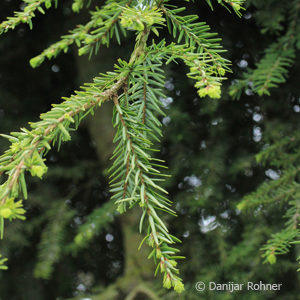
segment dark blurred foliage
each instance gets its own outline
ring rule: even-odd
[[[272,97],[258,97],[249,91],[238,101],[232,101],[226,92],[233,81],[248,67],[253,67],[263,51],[275,35],[262,36],[253,17],[254,8],[250,6],[244,16],[240,19],[218,6],[212,13],[204,0],[190,9],[222,36],[224,48],[228,50],[226,57],[232,61],[232,72],[223,87],[223,96],[221,100],[199,99],[191,81],[186,78],[181,64],[169,66],[166,71],[168,98],[164,100],[166,116],[163,120],[165,127],[161,154],[169,166],[169,171],[173,176],[168,182],[168,188],[179,218],[168,217],[171,232],[183,240],[181,249],[186,258],[180,265],[186,285],[185,299],[299,299],[299,275],[296,271],[295,252],[282,256],[275,265],[263,264],[260,248],[274,232],[281,228],[283,222],[280,207],[240,214],[236,206],[243,196],[252,191],[263,181],[276,175],[276,170],[256,165],[254,157],[266,144],[276,141],[287,133],[298,129],[299,97],[298,64],[297,60],[290,73],[288,81],[272,92]],[[97,158],[95,144],[89,135],[86,126],[81,126],[77,132],[73,132],[71,142],[63,145],[60,152],[53,151],[48,156],[49,173],[41,182],[30,180],[30,199],[26,202],[27,221],[11,223],[6,229],[6,239],[1,242],[1,253],[9,258],[8,271],[0,272],[0,299],[35,299],[48,300],[69,298],[90,290],[95,286],[107,286],[121,276],[126,255],[123,250],[121,230],[117,218],[112,218],[87,245],[74,251],[70,248],[79,226],[87,220],[87,216],[109,200],[108,186],[103,167]],[[35,121],[40,113],[48,111],[52,103],[59,102],[61,96],[68,95],[79,86],[77,63],[74,52],[58,56],[55,60],[45,62],[37,69],[30,69],[29,59],[41,51],[78,22],[79,17],[74,18],[70,8],[72,1],[65,1],[56,9],[50,9],[46,16],[39,15],[35,20],[32,32],[24,25],[0,37],[0,132],[7,133],[25,125],[29,121]],[[261,281],[265,283],[283,283],[283,289],[279,292],[249,292],[235,293],[209,292],[199,293],[194,290],[195,281],[233,282],[242,283],[249,281],[256,282]],[[55,262],[47,279],[36,278],[39,273],[38,264],[43,247],[50,247],[51,243],[58,246],[52,252],[55,257],[46,258]],[[19,8],[20,1],[7,0],[0,4],[0,20]],[[66,211],[61,218],[61,227],[55,228],[60,209]],[[41,242],[41,236],[48,234],[49,246]],[[1,153],[9,145],[2,139],[0,145]],[[174,295],[165,295],[162,299],[175,299]]]

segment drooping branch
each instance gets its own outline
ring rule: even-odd
[[[161,134],[159,115],[163,115],[160,98],[165,96],[162,90],[165,83],[162,73],[162,60],[167,59],[167,63],[178,58],[182,59],[190,69],[189,77],[195,80],[199,95],[220,98],[221,84],[225,71],[229,71],[228,61],[220,55],[224,51],[206,23],[196,22],[197,16],[179,16],[183,9],[164,5],[167,1],[160,0],[135,2],[131,0],[114,1],[106,0],[104,5],[93,13],[90,21],[72,31],[58,42],[52,45],[41,54],[29,61],[34,68],[40,65],[46,58],[50,59],[62,51],[67,51],[69,46],[75,42],[79,48],[79,55],[97,53],[101,44],[109,45],[109,40],[114,36],[120,44],[120,32],[125,36],[127,31],[136,31],[136,43],[128,63],[119,59],[114,71],[95,78],[94,82],[87,85],[60,104],[56,105],[48,112],[41,115],[41,121],[30,124],[30,130],[22,128],[20,132],[15,132],[5,136],[11,143],[10,148],[0,158],[0,175],[4,182],[0,187],[0,232],[3,236],[4,219],[24,218],[25,212],[22,208],[22,200],[17,201],[20,197],[27,198],[27,190],[25,178],[25,171],[41,178],[47,170],[44,157],[53,146],[71,139],[70,130],[78,128],[80,121],[105,101],[113,99],[115,107],[113,121],[117,131],[114,142],[118,143],[113,156],[115,160],[111,169],[113,199],[118,203],[118,211],[122,212],[138,203],[143,210],[139,228],[142,232],[144,220],[147,225],[146,243],[152,248],[149,258],[153,257],[157,267],[155,274],[160,270],[164,275],[164,287],[168,288],[172,287],[179,293],[185,290],[181,279],[178,275],[177,260],[183,257],[175,255],[179,250],[169,246],[180,241],[169,233],[167,228],[157,211],[161,210],[174,215],[170,200],[161,193],[168,193],[160,186],[166,176],[159,170],[164,167],[160,159],[154,158],[152,152],[157,150],[152,148],[154,141],[160,141]],[[31,28],[36,9],[43,13],[42,3],[49,9],[52,0],[23,0],[28,4],[22,12],[16,13],[14,17],[0,24],[0,33],[12,29],[21,22],[28,23]],[[150,31],[159,37],[159,30],[167,24],[177,42],[165,47],[164,38],[157,45],[153,42],[152,48],[147,46],[147,41]],[[84,0],[74,0],[72,7],[76,13],[84,6]],[[232,6],[237,12],[240,8],[236,5],[244,0],[236,0]]]

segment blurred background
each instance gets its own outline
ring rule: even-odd
[[[179,265],[187,290],[180,296],[163,289],[160,277],[154,278],[153,262],[146,259],[148,249],[137,250],[141,238],[138,232],[139,211],[134,210],[123,216],[116,213],[114,203],[110,202],[107,172],[113,147],[112,142],[114,131],[111,124],[112,103],[104,104],[93,118],[86,119],[77,131],[72,133],[72,141],[62,145],[60,152],[53,150],[47,157],[48,172],[42,181],[29,177],[29,199],[25,202],[27,220],[6,224],[4,240],[0,242],[0,251],[8,260],[8,270],[0,273],[0,300],[118,299],[299,299],[300,288],[295,249],[291,248],[290,253],[280,257],[275,265],[264,264],[260,249],[273,232],[280,230],[285,222],[282,218],[284,207],[276,205],[241,213],[236,207],[242,198],[253,191],[264,181],[278,179],[280,174],[275,168],[256,164],[255,155],[267,145],[299,129],[300,91],[297,59],[289,74],[289,79],[267,97],[259,97],[249,89],[237,100],[232,100],[228,93],[230,85],[257,62],[266,46],[278,37],[278,31],[262,35],[259,19],[260,10],[250,3],[243,17],[239,18],[217,4],[212,12],[205,1],[196,1],[188,10],[199,15],[221,37],[224,48],[228,50],[224,55],[232,62],[232,73],[224,84],[222,99],[200,99],[192,81],[185,76],[184,64],[168,65],[165,71],[167,80],[165,86],[168,97],[162,100],[166,115],[162,120],[164,135],[160,155],[167,163],[171,177],[165,184],[179,217],[165,216],[170,232],[183,241],[179,247],[185,258]],[[88,20],[88,10],[78,16],[71,11],[72,0],[59,1],[58,9],[52,8],[44,16],[40,14],[34,19],[32,31],[24,24],[0,37],[0,132],[7,134],[27,125],[28,121],[37,121],[40,113],[48,111],[53,103],[61,103],[61,96],[67,96],[101,72],[111,70],[117,58],[127,59],[134,44],[134,36],[124,40],[122,46],[112,43],[109,50],[104,46],[90,61],[87,57],[78,57],[76,48],[32,70],[28,61],[77,25]],[[283,283],[281,291],[241,292],[197,292],[194,287],[196,281],[225,283],[230,282],[242,283],[261,281],[265,283]],[[2,0],[0,4],[0,21],[23,7],[18,0]],[[10,143],[0,138],[0,153],[4,152]],[[91,9],[101,1],[92,0]],[[285,22],[274,17],[273,22]]]

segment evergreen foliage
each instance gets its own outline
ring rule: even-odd
[[[284,208],[283,218],[286,220],[285,226],[281,231],[274,234],[262,248],[265,261],[272,264],[276,262],[276,255],[284,254],[288,253],[292,244],[298,244],[300,236],[299,225],[299,185],[298,181],[299,171],[299,163],[298,159],[299,155],[299,137],[298,132],[286,132],[286,136],[279,138],[279,140],[271,140],[265,146],[256,156],[257,163],[266,166],[274,167],[279,177],[264,182],[252,193],[246,196],[238,205],[239,210],[253,208],[258,212],[262,210],[268,210],[268,205],[279,205]],[[300,5],[299,1],[292,1],[287,4],[271,0],[263,2],[253,0],[248,2],[259,8],[265,8],[267,9],[257,11],[256,15],[259,25],[261,25],[263,34],[280,34],[276,42],[267,47],[262,58],[256,63],[256,67],[245,72],[242,79],[237,81],[231,86],[230,93],[236,99],[240,98],[243,90],[248,90],[261,96],[265,95],[270,96],[271,94],[270,90],[285,82],[289,69],[295,62],[296,57],[295,53],[299,48],[299,19]],[[283,22],[286,22],[287,26],[282,26]]]
[[[4,230],[4,220],[18,218],[24,219],[23,200],[28,198],[26,179],[28,173],[41,179],[47,170],[44,156],[57,144],[58,150],[62,143],[71,139],[70,131],[77,129],[82,119],[91,113],[105,101],[113,99],[114,107],[113,124],[118,129],[114,141],[118,144],[114,153],[115,160],[111,169],[113,199],[119,204],[117,209],[121,213],[138,203],[142,210],[140,228],[142,232],[144,221],[147,227],[145,240],[153,249],[149,255],[157,264],[156,273],[160,269],[164,276],[164,287],[172,288],[179,293],[183,291],[184,287],[176,267],[176,260],[182,258],[176,254],[178,250],[168,245],[180,241],[168,231],[157,210],[175,214],[169,207],[171,202],[161,193],[168,193],[159,185],[165,176],[157,169],[162,167],[161,161],[151,155],[153,142],[159,140],[161,135],[159,114],[163,114],[160,97],[165,97],[161,89],[164,85],[164,78],[161,73],[162,59],[167,59],[167,63],[179,57],[190,69],[189,77],[195,80],[200,97],[208,96],[219,99],[221,83],[230,63],[219,54],[223,51],[215,34],[209,32],[209,27],[203,22],[196,22],[197,15],[184,16],[178,15],[185,9],[176,7],[165,1],[121,1],[117,2],[108,0],[103,7],[91,13],[91,19],[87,24],[76,28],[58,42],[52,45],[41,54],[30,61],[31,67],[37,67],[47,58],[55,57],[61,50],[67,51],[69,46],[74,42],[80,47],[78,55],[97,53],[101,44],[109,45],[109,39],[115,37],[120,44],[120,32],[132,31],[136,32],[136,44],[128,62],[119,59],[114,71],[96,77],[93,83],[87,84],[74,94],[59,104],[55,104],[50,111],[40,116],[40,121],[30,124],[30,129],[22,128],[20,132],[13,132],[9,135],[1,135],[11,141],[11,146],[0,158],[0,175],[3,183],[0,187],[0,202],[1,238]],[[37,276],[48,278],[59,254],[59,245],[62,240],[64,223],[72,216],[72,212],[68,212],[68,217],[60,218],[63,208],[59,214],[49,212],[50,221],[45,229],[40,245],[40,257],[35,272]],[[24,1],[25,5],[24,10],[0,24],[1,33],[13,28],[22,22],[32,27],[32,20],[37,10],[44,14],[43,6],[50,8],[52,1]],[[147,40],[152,31],[158,37],[159,31],[165,24],[179,45],[174,44],[166,45],[163,39],[157,43],[153,40],[152,45],[148,47]],[[241,9],[242,1],[217,1],[224,5],[229,4],[238,13]],[[74,1],[72,7],[74,12],[78,12],[84,5],[84,1]],[[50,238],[53,248],[43,251],[43,243]]]
[[[178,250],[172,245],[179,240],[169,233],[174,231],[183,241],[180,248],[189,259],[181,261],[180,270],[187,282],[183,299],[199,299],[199,293],[195,294],[193,284],[196,280],[220,282],[232,281],[241,282],[263,280],[267,282],[287,282],[287,288],[282,297],[293,300],[299,290],[295,265],[299,252],[299,143],[297,111],[289,112],[299,104],[295,76],[286,81],[287,76],[297,62],[299,39],[299,1],[286,2],[249,0],[248,6],[262,32],[260,40],[255,33],[244,32],[249,42],[250,66],[229,89],[233,98],[241,98],[240,102],[218,101],[211,99],[207,101],[191,101],[190,86],[178,88],[178,82],[185,82],[181,74],[174,92],[171,87],[168,92],[175,100],[171,109],[165,109],[161,99],[166,99],[166,91],[162,88],[174,85],[162,70],[167,63],[171,74],[170,62],[183,62],[189,69],[188,77],[195,81],[199,97],[219,98],[221,85],[230,66],[228,57],[237,58],[238,54],[225,54],[219,40],[206,23],[200,22],[196,14],[184,15],[185,7],[176,7],[172,1],[128,1],[107,1],[99,8],[92,8],[90,21],[83,25],[79,25],[30,61],[31,66],[36,67],[76,44],[80,55],[93,56],[103,45],[111,46],[113,42],[121,43],[135,32],[136,42],[131,58],[118,61],[113,72],[101,74],[61,103],[54,105],[51,111],[42,115],[39,122],[31,123],[29,128],[3,136],[13,144],[0,158],[1,181],[0,212],[3,232],[4,223],[15,218],[25,219],[23,205],[37,201],[31,190],[29,174],[36,177],[60,175],[78,180],[85,175],[73,167],[58,171],[46,166],[46,154],[61,143],[73,139],[80,122],[90,115],[106,100],[114,103],[113,123],[116,130],[114,141],[116,146],[110,171],[112,200],[92,210],[74,230],[74,241],[63,241],[75,212],[60,201],[46,207],[46,214],[38,220],[26,220],[32,231],[39,226],[43,228],[34,275],[40,278],[50,278],[54,268],[65,253],[75,254],[88,246],[119,213],[124,213],[135,206],[139,206],[141,215],[140,232],[145,234],[144,243],[152,248],[149,255],[157,264],[156,274],[160,269],[164,276],[164,287],[173,286],[179,293],[183,288],[176,264]],[[273,299],[279,295],[269,292],[250,294],[203,293],[204,299]],[[32,13],[24,20],[24,10],[0,25],[1,33],[23,22],[31,25]],[[161,153],[167,159],[172,177],[165,181],[166,175],[161,170],[165,166],[162,157],[157,157],[156,143],[162,140],[168,155]],[[5,236],[16,236],[21,246],[26,244],[16,221],[5,228]],[[243,1],[218,1],[223,6],[241,15]],[[89,5],[89,1],[74,1],[69,5],[77,13]],[[162,137],[161,119],[166,112],[173,125],[165,127],[167,137]],[[146,295],[151,294],[144,285],[131,292],[132,299],[141,291]],[[254,129],[259,126],[263,133],[262,138],[255,141]],[[174,292],[164,293],[160,290],[162,299],[174,299]],[[165,190],[169,191],[170,197],[176,204],[176,212],[170,206]],[[6,258],[0,257],[0,269],[6,269]],[[167,29],[170,34],[171,43],[162,38]],[[42,10],[47,2],[23,1],[27,3],[39,3]],[[80,166],[80,170],[92,169],[90,164]],[[150,297],[156,300],[158,294],[154,288]],[[211,9],[216,1],[206,0]],[[234,43],[225,39],[224,44],[229,44],[234,48]],[[253,120],[256,115],[261,116],[261,121]],[[32,5],[33,13],[39,9]],[[274,176],[266,175],[270,170]],[[113,299],[112,292],[108,298]]]
[[[278,87],[278,85],[286,81],[288,70],[294,62],[295,58],[295,52],[299,47],[299,35],[298,30],[299,26],[298,22],[300,9],[300,5],[298,1],[290,1],[287,6],[286,3],[279,3],[276,1],[260,1],[252,0],[248,2],[259,8],[266,8],[262,14],[262,10],[259,11],[256,16],[259,23],[263,26],[262,32],[266,34],[270,32],[281,33],[281,34],[275,43],[268,46],[264,51],[264,56],[256,63],[256,67],[244,74],[243,79],[237,81],[231,88],[230,95],[238,99],[241,95],[242,91],[249,88],[260,96],[265,95],[270,96],[270,88]],[[288,26],[282,26],[282,22],[286,22]],[[276,15],[274,18],[274,12],[275,11]]]
[[[275,168],[280,175],[276,180],[270,180],[266,181],[258,187],[256,191],[248,195],[237,205],[240,210],[255,208],[259,210],[268,209],[268,205],[280,205],[284,207],[285,213],[283,217],[286,221],[285,226],[280,232],[275,233],[261,249],[264,251],[265,262],[268,262],[272,264],[276,262],[276,255],[280,255],[288,253],[292,244],[299,244],[300,232],[298,228],[300,219],[299,212],[299,185],[298,181],[299,171],[299,152],[298,148],[299,138],[297,133],[293,136],[288,136],[281,139],[276,143],[273,144],[256,155],[258,163],[267,164]]]
[[[40,242],[38,246],[39,250],[39,254],[38,261],[35,267],[34,273],[35,277],[39,278],[48,279],[51,275],[55,262],[59,259],[62,246],[64,239],[65,228],[66,226],[74,216],[74,210],[70,210],[63,201],[55,203],[52,208],[48,210],[47,215],[48,222],[43,232]]]
[[[112,221],[115,210],[115,205],[113,201],[111,201],[104,204],[99,208],[93,210],[91,214],[88,215],[84,224],[80,226],[76,235],[73,242],[68,247],[69,251],[76,253],[80,248],[88,246],[89,242],[93,239],[95,235],[100,233],[105,226]]]
[[[6,32],[11,29],[15,29],[15,27],[21,23],[27,23],[32,30],[33,23],[32,25],[32,20],[36,15],[34,14],[38,11],[43,14],[45,14],[45,12],[44,8],[49,9],[52,5],[53,2],[57,8],[57,0],[23,0],[23,11],[19,12],[15,12],[13,17],[8,17],[6,21],[2,22],[0,25],[0,34],[2,34]]]

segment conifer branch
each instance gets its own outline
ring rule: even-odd
[[[270,162],[274,166],[278,167],[279,178],[275,180],[267,180],[256,189],[256,191],[244,197],[242,201],[238,205],[238,209],[243,210],[260,208],[258,211],[268,212],[268,205],[276,203],[276,207],[286,207],[286,212],[283,218],[287,220],[283,229],[273,235],[261,249],[263,252],[262,257],[265,258],[264,263],[276,264],[277,256],[288,253],[291,246],[300,242],[300,232],[299,228],[300,220],[300,204],[299,200],[300,186],[297,179],[300,172],[299,162],[300,152],[298,146],[300,139],[299,133],[295,132],[292,136],[287,136],[260,152],[256,157],[257,161],[265,165]],[[298,149],[293,153],[287,154],[290,149]]]
[[[270,203],[275,203],[281,201],[286,201],[290,199],[290,197],[294,195],[296,191],[300,190],[300,185],[294,181],[295,178],[299,172],[300,168],[290,167],[285,170],[279,179],[275,180],[270,180],[265,182],[260,186],[258,187],[256,191],[244,197],[242,201],[238,205],[238,209],[242,210],[251,208],[255,207],[259,205]]]
[[[230,11],[229,7],[230,8],[232,8],[236,14],[240,17],[242,16],[241,11],[242,10],[244,10],[244,8],[243,6],[245,2],[245,0],[217,0],[219,4],[220,4]],[[212,0],[207,0],[207,1],[210,5],[212,8],[211,1]]]
[[[45,114],[41,115],[41,121],[34,123],[30,123],[32,131],[22,128],[22,132],[15,132],[10,135],[2,135],[12,143],[10,149],[5,152],[0,158],[0,178],[4,173],[7,178],[5,182],[0,186],[0,238],[3,239],[4,225],[4,219],[12,220],[16,218],[24,220],[24,215],[25,211],[22,207],[22,200],[14,201],[22,194],[24,199],[27,199],[27,188],[25,178],[25,172],[29,171],[32,176],[37,176],[41,178],[47,170],[43,157],[51,148],[51,143],[54,145],[57,141],[59,146],[62,141],[70,140],[70,136],[69,131],[71,122],[77,128],[81,120],[89,113],[93,114],[95,108],[111,98],[121,87],[134,67],[133,62],[129,68],[127,64],[119,60],[121,66],[117,66],[117,73],[104,74],[100,77],[95,78],[94,83],[87,86],[83,87],[83,91],[77,92],[69,98],[65,98],[64,102],[53,106],[52,110]],[[50,263],[47,273],[38,271],[38,274],[50,274],[52,263]],[[0,262],[0,269],[6,269],[3,263],[7,260],[3,258]]]
[[[24,211],[22,207],[22,200],[14,201],[21,197],[27,199],[27,190],[25,178],[25,171],[41,178],[47,171],[44,157],[56,143],[60,149],[61,142],[71,140],[70,131],[78,128],[80,122],[87,114],[93,114],[95,108],[111,98],[114,103],[113,123],[117,130],[114,140],[117,145],[113,155],[114,161],[110,171],[112,197],[118,205],[117,210],[121,213],[138,203],[143,210],[139,228],[142,233],[144,221],[147,226],[146,242],[152,249],[149,258],[153,257],[157,267],[155,274],[160,270],[164,275],[163,284],[167,289],[172,287],[179,293],[185,289],[176,266],[176,260],[184,257],[176,255],[179,250],[169,245],[180,241],[169,233],[167,228],[157,211],[159,210],[176,215],[170,207],[172,202],[162,194],[167,194],[160,184],[169,176],[160,171],[163,161],[152,156],[152,152],[157,151],[151,147],[155,141],[159,142],[162,135],[159,117],[164,115],[160,98],[165,96],[162,91],[165,81],[162,72],[162,59],[168,63],[181,58],[190,69],[188,76],[196,81],[195,85],[200,96],[220,97],[220,87],[226,71],[230,71],[228,61],[219,54],[224,51],[214,33],[210,33],[210,28],[203,22],[198,22],[198,16],[182,16],[178,15],[185,9],[163,4],[168,1],[159,0],[142,2],[137,5],[131,0],[123,0],[117,1],[107,0],[103,6],[92,13],[91,20],[86,24],[78,27],[29,62],[35,68],[47,58],[51,59],[63,50],[67,51],[69,46],[75,42],[79,48],[79,55],[97,53],[101,44],[109,45],[109,41],[114,35],[120,44],[120,32],[125,36],[127,31],[136,31],[136,44],[128,63],[119,59],[114,71],[95,78],[94,83],[87,85],[60,104],[54,105],[50,111],[41,115],[41,121],[30,124],[30,131],[22,127],[21,132],[14,132],[9,135],[4,135],[11,143],[10,148],[0,158],[0,175],[5,181],[0,187],[0,231],[3,236],[4,219],[24,218]],[[166,22],[176,42],[166,46],[164,39],[147,47],[147,38],[151,31],[157,36]],[[87,243],[96,231],[90,232],[89,221],[77,234],[73,243],[70,247],[71,251]],[[41,4],[50,5],[52,0],[26,0],[30,7],[25,8],[26,12],[33,10],[25,21],[30,24],[35,10],[43,11]],[[41,263],[37,269],[37,275],[48,277],[55,259],[41,272]],[[23,13],[19,13],[6,29],[2,22],[2,32],[19,24]],[[84,0],[74,0],[72,7],[74,12],[78,12],[84,7]],[[46,232],[57,232],[53,221]],[[230,3],[237,12],[240,7],[232,5],[243,1],[234,0]],[[97,230],[103,226],[103,222],[98,222]],[[47,254],[41,248],[40,252],[47,258]],[[60,242],[59,237],[54,242],[57,246]],[[101,215],[101,208],[95,215]],[[39,3],[36,7],[31,3]]]
[[[188,75],[191,78],[196,80],[198,82],[194,85],[198,90],[199,96],[203,97],[207,95],[213,98],[220,98],[221,92],[220,88],[222,80],[226,79],[224,75],[226,71],[230,71],[229,66],[229,62],[219,54],[225,51],[219,43],[222,39],[218,38],[212,38],[217,35],[214,33],[209,33],[210,27],[203,22],[195,22],[199,17],[195,15],[185,16],[179,16],[178,13],[182,12],[185,8],[177,8],[169,9],[162,4],[161,8],[166,17],[169,31],[177,41],[178,45],[184,38],[184,44],[190,46],[193,52],[197,53],[197,57],[192,60],[190,55],[188,59],[183,58],[186,64],[190,67],[191,71]]]
[[[38,67],[46,58],[51,59],[56,56],[62,51],[67,52],[70,46],[74,43],[80,48],[78,53],[81,55],[87,54],[92,55],[95,48],[95,54],[97,53],[101,45],[109,46],[109,42],[113,35],[115,35],[118,43],[121,44],[120,36],[120,32],[126,37],[126,31],[118,24],[120,15],[122,14],[125,8],[131,4],[132,0],[124,0],[117,3],[114,1],[108,1],[106,5],[101,8],[91,12],[91,20],[84,25],[79,25],[68,34],[61,37],[61,40],[51,45],[40,54],[30,60],[31,67]]]
[[[168,206],[168,202],[162,198],[152,188],[165,191],[154,183],[155,179],[154,174],[157,174],[156,177],[160,177],[159,172],[154,169],[150,162],[152,160],[147,153],[147,145],[142,146],[146,141],[149,146],[145,133],[139,137],[133,132],[134,124],[139,124],[134,111],[130,110],[130,106],[127,108],[121,105],[116,94],[113,98],[116,110],[116,123],[119,118],[119,125],[118,132],[122,132],[122,141],[116,149],[118,155],[111,171],[115,171],[111,174],[115,177],[112,181],[116,180],[122,175],[121,181],[112,185],[111,191],[117,193],[111,198],[117,198],[118,209],[122,214],[126,209],[126,202],[132,207],[138,201],[143,211],[140,227],[141,231],[144,218],[148,216],[148,233],[146,237],[148,244],[154,248],[149,257],[154,257],[155,262],[159,260],[158,267],[164,275],[164,285],[167,289],[173,286],[177,292],[183,291],[183,285],[180,278],[176,274],[179,270],[175,268],[176,264],[175,258],[182,258],[174,255],[178,250],[167,245],[179,240],[169,234],[167,228],[159,217],[155,210],[160,209],[173,213]],[[130,161],[129,170],[126,166],[126,172],[116,173],[120,165],[122,165],[123,157],[127,158],[125,164]],[[141,122],[141,132],[147,132],[151,130],[148,126]],[[118,133],[115,140],[120,140]],[[143,108],[145,102],[141,101]],[[124,193],[128,195],[126,199]],[[143,120],[144,112],[141,117]],[[153,174],[152,178],[148,175]]]
[[[72,243],[67,247],[67,251],[73,253],[71,254],[76,254],[79,250],[88,246],[90,242],[95,236],[99,234],[106,228],[108,224],[112,222],[117,213],[115,207],[115,203],[111,201],[104,203],[101,207],[94,209],[86,218],[86,222],[80,225],[74,238]]]
[[[72,9],[73,11],[78,13],[78,12],[83,8],[85,0],[73,0]],[[90,4],[90,1],[89,2]]]
[[[85,111],[91,112],[94,108],[110,98],[115,93],[121,88],[122,84],[126,79],[126,77],[122,77],[108,89],[95,95],[93,88],[85,88],[86,97],[88,94],[91,98],[83,104],[79,101],[83,99],[78,92],[79,96],[76,95],[72,96],[66,101],[59,105],[55,105],[51,111],[41,116],[42,121],[35,123],[31,123],[32,131],[23,130],[23,133],[12,133],[12,136],[8,136],[8,138],[12,143],[11,149],[6,152],[1,158],[2,161],[10,160],[9,165],[0,166],[1,173],[5,171],[9,176],[7,183],[2,186],[1,203],[3,205],[8,197],[12,196],[12,190],[19,182],[20,174],[27,170],[33,166],[26,166],[26,162],[33,157],[34,153],[43,153],[47,147],[49,151],[50,143],[55,141],[59,132],[63,135],[63,139],[70,139],[65,127],[69,126],[71,122],[75,122],[73,118]],[[35,174],[40,178],[47,169],[41,169]],[[20,148],[20,143],[26,139],[27,149]],[[14,148],[20,149],[19,152],[15,153]],[[40,161],[40,165],[42,168],[42,161]],[[80,123],[76,122],[76,127]],[[15,157],[11,161],[10,157]],[[57,116],[54,118],[51,116],[53,115]]]
[[[0,253],[0,270],[7,270],[7,268],[9,267],[5,266],[5,262],[7,261],[7,258],[1,258],[2,256]]]
[[[15,29],[15,27],[21,23],[27,23],[29,26],[31,30],[32,28],[32,20],[35,16],[37,9],[40,13],[45,14],[45,12],[42,5],[47,9],[51,7],[53,2],[54,2],[56,7],[57,5],[58,0],[23,0],[23,1],[26,5],[23,11],[21,12],[14,12],[14,17],[8,17],[7,20],[0,23],[0,35],[6,32],[10,29]]]
[[[54,265],[60,258],[65,237],[66,227],[74,216],[76,212],[72,209],[68,208],[64,201],[60,201],[53,204],[51,208],[47,211],[47,223],[45,228],[42,233],[40,241],[38,247],[39,250],[38,255],[38,260],[35,266],[34,271],[34,276],[37,278],[49,279],[52,274]]]
[[[249,88],[260,96],[266,95],[271,96],[269,89],[276,87],[280,84],[285,82],[288,73],[288,69],[293,65],[295,58],[295,48],[298,37],[296,30],[297,25],[299,21],[300,3],[298,0],[290,1],[287,11],[291,17],[288,21],[288,27],[286,33],[278,39],[278,41],[268,47],[265,51],[264,55],[256,65],[256,68],[252,70],[248,70],[244,75],[242,79],[236,81],[234,85],[231,86],[230,91],[230,95],[235,99],[239,99],[244,89]]]

